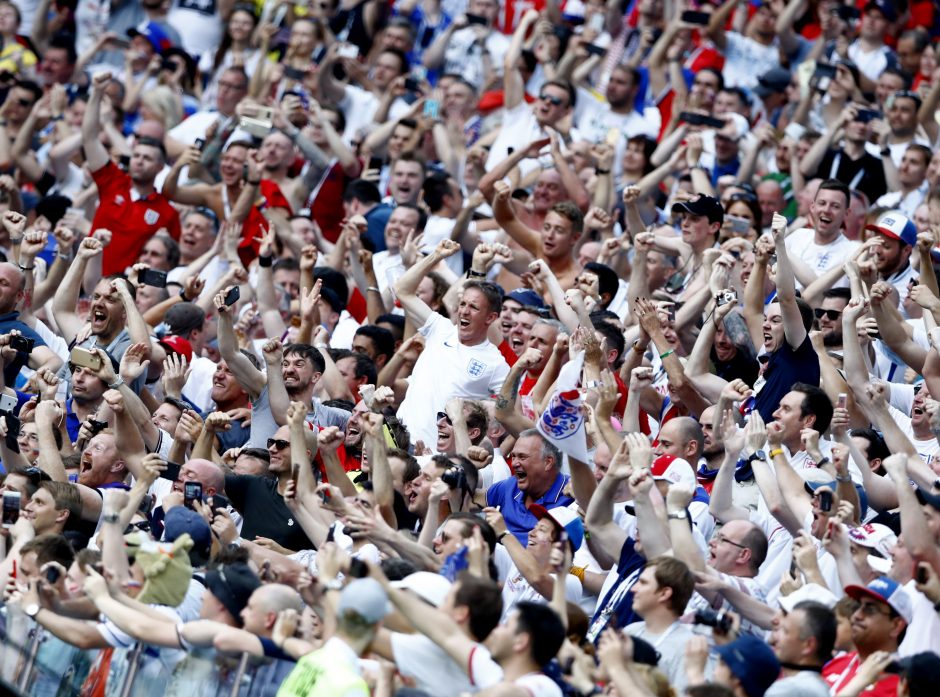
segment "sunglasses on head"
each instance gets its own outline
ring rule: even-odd
[[[270,451],[272,448],[279,451],[284,449],[290,446],[290,441],[282,439],[269,438],[267,441],[267,447]]]
[[[824,316],[833,321],[837,320],[842,316],[842,311],[830,309],[815,308],[814,313],[816,318],[820,319]]]
[[[559,97],[546,94],[539,94],[539,99],[543,100],[548,102],[554,106],[560,106],[564,103],[564,99]]]

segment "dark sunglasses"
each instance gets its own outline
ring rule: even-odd
[[[279,451],[289,447],[291,441],[282,439],[269,438],[267,441],[267,447],[269,450],[273,448]]]
[[[559,97],[548,95],[543,93],[539,95],[539,99],[542,100],[547,101],[554,106],[560,106],[564,103],[564,99]]]
[[[25,108],[29,108],[33,106],[33,102],[28,99],[23,98],[16,100],[17,104],[21,107]]]
[[[748,192],[738,192],[731,195],[728,200],[728,204],[735,202],[741,201],[748,202],[757,202],[758,200],[757,196]]]
[[[814,313],[816,318],[820,319],[824,316],[833,321],[837,320],[842,316],[842,311],[830,309],[815,308]]]
[[[444,420],[449,424],[452,424],[450,417],[444,412],[439,411],[438,413],[437,411],[437,420],[439,421],[443,419]]]

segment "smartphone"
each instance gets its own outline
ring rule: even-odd
[[[702,26],[707,26],[711,17],[710,13],[689,10],[682,12],[681,21],[685,23]]]
[[[194,147],[196,147],[200,152],[203,151],[206,142],[204,138],[196,138],[194,142]]]
[[[296,497],[298,491],[299,465],[295,463],[292,467],[292,473],[291,478],[293,482],[294,486],[294,492]]]
[[[3,503],[2,524],[4,528],[12,528],[18,520],[20,512],[21,493],[17,492],[8,491],[3,493]]]
[[[89,425],[89,429],[92,434],[92,436],[96,435],[108,427],[108,422],[103,420],[94,419],[89,417],[87,420]]]
[[[234,305],[240,298],[240,290],[239,286],[233,286],[226,294],[224,301],[226,305],[230,307]]]
[[[74,347],[70,354],[70,362],[75,366],[87,368],[93,371],[97,371],[101,369],[102,365],[102,358],[96,353],[80,347]]]
[[[369,572],[368,567],[365,562],[360,559],[354,557],[350,559],[349,568],[349,576],[353,578],[363,578],[367,576]]]
[[[44,573],[45,579],[49,584],[56,584],[61,576],[61,572],[58,566],[49,566]]]
[[[923,585],[929,582],[929,575],[928,571],[925,567],[918,563],[916,571],[916,579],[917,583]]]
[[[584,44],[585,49],[589,55],[604,56],[606,52],[605,48],[598,46],[594,44]]]
[[[832,507],[833,500],[833,496],[832,492],[828,491],[823,491],[819,493],[820,503],[820,510],[827,512],[831,511]]]
[[[0,412],[10,414],[12,414],[17,404],[17,399],[13,396],[6,394],[0,394]]]
[[[477,25],[486,26],[488,23],[485,17],[479,15],[467,13],[466,17],[468,25]]]
[[[405,90],[411,92],[418,92],[420,88],[420,85],[418,81],[412,77],[405,78],[404,84]]]
[[[36,341],[32,338],[21,335],[12,335],[10,341],[10,347],[19,352],[28,354],[32,352]]]
[[[373,170],[381,170],[384,165],[384,161],[382,157],[371,156],[368,162],[368,169]]]
[[[855,120],[859,122],[866,123],[870,122],[873,120],[880,119],[882,116],[881,112],[877,110],[867,109],[859,109],[856,114]]]
[[[193,502],[196,500],[202,500],[202,485],[200,482],[190,481],[184,482],[184,505],[188,508],[194,508]]]
[[[839,393],[837,400],[837,404],[838,408],[842,409],[846,409],[847,399],[847,393]]]
[[[343,43],[337,48],[336,55],[340,58],[344,58],[355,59],[359,57],[360,51],[356,45],[348,43]]]
[[[423,109],[423,115],[432,119],[436,120],[440,118],[440,102],[435,99],[429,99],[425,101]]]
[[[297,81],[301,81],[306,77],[306,73],[303,69],[294,68],[290,66],[286,66],[284,69],[284,77],[290,80]]]
[[[141,271],[138,276],[138,280],[140,284],[161,288],[165,288],[167,284],[167,272],[149,268]]]
[[[858,8],[849,5],[839,4],[832,12],[844,21],[852,21],[860,18],[860,12]]]
[[[837,69],[834,65],[822,63],[817,63],[813,77],[818,79],[827,78],[832,79],[836,77]]]
[[[729,221],[732,231],[736,234],[746,234],[751,226],[751,221],[746,218],[737,216],[727,215],[724,218]]]
[[[118,162],[119,168],[125,171],[129,170],[130,159],[130,155],[120,155]]]

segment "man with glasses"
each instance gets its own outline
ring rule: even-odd
[[[856,650],[839,656],[828,663],[822,670],[822,676],[829,685],[832,694],[859,694],[864,690],[869,694],[878,697],[897,694],[898,676],[892,673],[883,673],[874,683],[870,690],[865,690],[870,682],[867,676],[861,675],[856,678],[862,664],[877,651],[895,655],[912,619],[912,606],[909,594],[897,581],[883,575],[864,586],[846,586],[845,591],[848,596],[859,601],[860,605],[851,618],[851,637]]]

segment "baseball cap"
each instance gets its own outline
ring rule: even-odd
[[[919,502],[923,505],[929,505],[939,511],[940,511],[940,495],[929,492],[919,487],[916,490],[916,495]]]
[[[851,541],[864,547],[875,550],[885,558],[890,557],[890,552],[897,542],[897,537],[891,528],[885,525],[876,523],[869,523],[848,529],[848,536]]]
[[[158,343],[174,353],[182,355],[186,358],[188,363],[192,363],[193,353],[193,349],[189,340],[177,335],[168,335],[158,340]]]
[[[716,646],[714,650],[738,680],[748,697],[762,697],[767,690],[777,679],[781,670],[779,662],[770,646],[756,637],[745,635],[727,644]]]
[[[351,581],[343,589],[341,593],[338,608],[338,614],[353,612],[369,623],[377,623],[391,612],[391,607],[386,592],[374,578],[359,578]]]
[[[882,14],[888,22],[894,22],[897,18],[897,12],[893,3],[886,0],[870,0],[865,4],[864,11],[866,14],[870,9],[875,9],[882,13]]]
[[[775,67],[766,72],[758,78],[758,85],[753,88],[753,92],[760,97],[764,98],[776,93],[783,93],[789,85],[791,77],[789,71],[779,67]]]
[[[881,576],[871,581],[867,586],[851,585],[845,587],[845,593],[854,599],[858,600],[862,597],[868,597],[887,604],[910,625],[912,618],[912,603],[910,597],[904,588],[896,581],[886,576]]]
[[[707,217],[710,223],[723,222],[724,218],[724,211],[719,200],[714,197],[700,194],[697,198],[690,201],[685,201],[673,204],[672,209],[674,213],[679,211]]]
[[[786,613],[790,613],[800,603],[808,601],[816,602],[822,604],[831,610],[839,600],[836,597],[829,589],[814,583],[810,583],[802,586],[788,595],[781,595],[778,601],[780,606]]]
[[[936,653],[927,651],[915,654],[898,659],[897,663],[901,673],[910,686],[920,686],[924,692],[910,691],[911,697],[917,697],[921,694],[927,694],[927,689],[935,689],[940,682],[940,657]]]
[[[71,198],[57,194],[50,194],[40,199],[36,204],[35,209],[37,216],[44,216],[54,227],[64,217],[72,203]]]
[[[247,564],[241,563],[234,563],[217,567],[206,572],[205,577],[206,587],[234,618],[240,622],[240,613],[246,607],[251,594],[262,585],[257,576]]]
[[[697,482],[694,470],[688,460],[665,454],[658,457],[653,461],[650,472],[654,480],[665,480],[671,485],[675,484],[694,491]]]
[[[451,587],[451,583],[443,576],[437,573],[421,571],[410,574],[401,580],[391,582],[392,587],[409,590],[431,605],[438,607],[442,606]]]
[[[164,524],[164,540],[171,543],[187,532],[192,539],[194,548],[208,556],[212,541],[211,529],[205,519],[195,511],[184,506],[175,506],[165,513]]]
[[[153,21],[149,21],[135,28],[127,29],[127,35],[132,38],[138,36],[142,36],[148,40],[154,49],[156,53],[161,54],[173,45],[171,38],[159,24]]]
[[[896,210],[892,210],[881,214],[874,224],[866,226],[866,229],[882,234],[890,238],[901,241],[908,245],[914,246],[917,241],[917,230],[915,224],[905,216]]]
[[[583,523],[580,517],[573,509],[564,506],[548,509],[539,504],[533,504],[529,506],[529,511],[539,520],[547,518],[561,530],[566,531],[573,552],[579,550],[584,538],[584,532]]]
[[[534,307],[540,309],[545,308],[544,300],[534,290],[523,288],[517,288],[506,295],[504,300],[512,300],[524,306]]]

